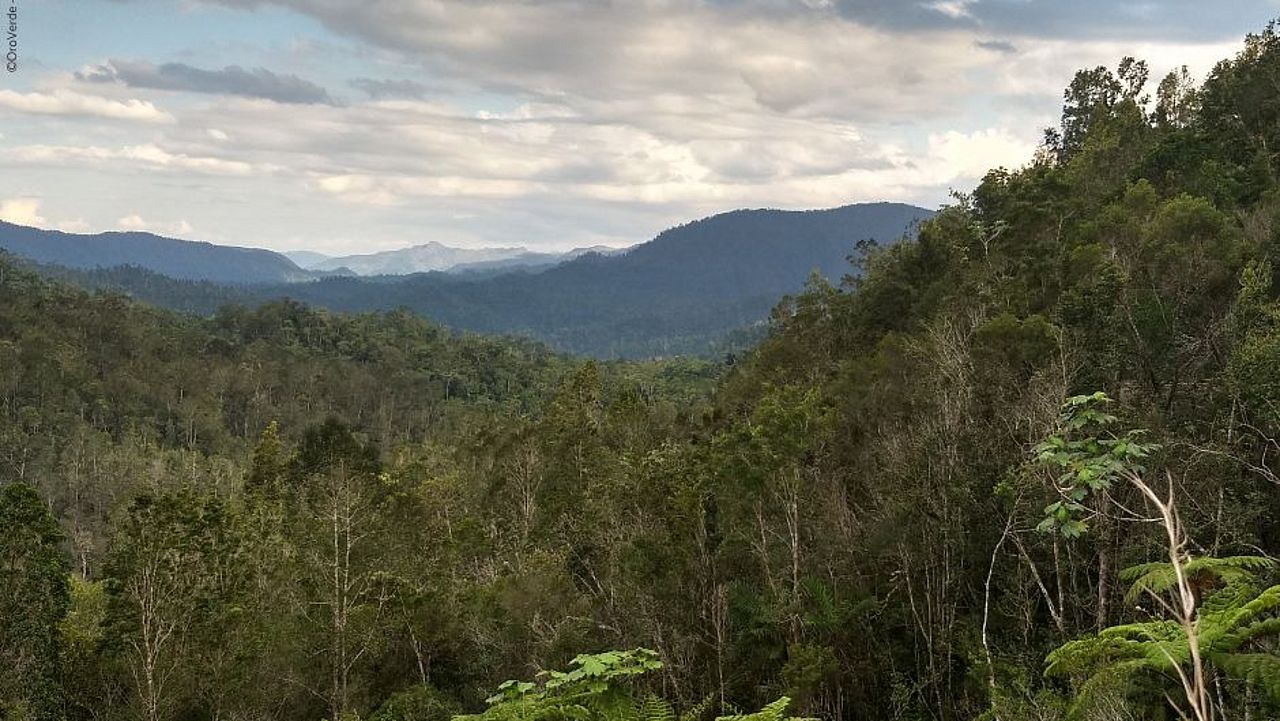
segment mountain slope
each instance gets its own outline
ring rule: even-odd
[[[404,307],[451,327],[487,333],[518,333],[542,339],[561,349],[601,357],[641,357],[709,353],[731,331],[762,321],[782,295],[799,291],[813,270],[835,281],[849,271],[848,257],[862,238],[889,244],[909,234],[914,223],[932,214],[926,209],[902,204],[876,203],[816,211],[743,210],[718,215],[665,231],[649,242],[612,256],[590,253],[540,272],[513,272],[480,278],[436,272],[402,277],[335,277],[312,283],[241,289],[236,296],[250,304],[284,296],[336,310],[361,311]],[[78,282],[127,290],[146,300],[206,314],[229,299],[225,292],[166,282],[155,276],[119,272],[91,274]]]
[[[440,273],[374,278],[336,277],[314,283],[248,288],[241,297],[248,304],[285,296],[335,310],[361,311],[404,307],[456,328],[488,333],[519,333],[542,339],[561,349],[602,357],[636,357],[707,353],[730,331],[763,320],[781,295],[798,291],[811,271],[836,280],[850,269],[847,260],[858,240],[869,238],[886,244],[904,236],[915,222],[931,215],[926,209],[902,204],[875,203],[815,211],[744,210],[725,213],[664,231],[651,241],[611,258],[591,253],[538,273],[516,272],[478,279]],[[90,280],[91,284],[121,287],[151,301],[205,313],[228,299],[225,293],[210,293],[188,288],[167,288],[154,277],[143,283],[136,274]]]
[[[230,284],[292,283],[319,277],[316,273],[306,271],[284,256],[268,250],[225,246],[202,242],[174,239],[141,232],[111,232],[92,235],[73,234],[33,228],[0,222],[0,248],[37,262],[81,269],[105,268],[133,265],[174,278],[186,280],[202,280]]]

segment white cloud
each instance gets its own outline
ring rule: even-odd
[[[939,179],[945,182],[953,182],[958,179],[976,180],[982,177],[988,170],[999,167],[1015,169],[1029,163],[1036,148],[1036,144],[1005,129],[990,128],[968,134],[955,131],[929,135],[929,159],[937,163],[939,168]]]
[[[0,220],[24,226],[43,228],[53,227],[63,231],[77,233],[89,231],[89,226],[83,219],[69,220],[64,220],[52,223],[42,214],[42,199],[33,197],[20,197],[0,200]]]
[[[0,220],[19,225],[38,227],[44,227],[48,221],[40,215],[41,199],[25,197],[0,200]]]
[[[497,199],[518,197],[529,195],[534,188],[534,184],[528,181],[496,179],[476,179],[457,177],[385,177],[362,175],[343,175],[319,178],[314,182],[317,188],[340,199],[362,204],[375,205],[392,205],[411,198],[434,197],[457,197]]]
[[[925,5],[929,8],[953,19],[966,18],[973,18],[969,7],[975,4],[974,0],[938,0]]]
[[[117,147],[52,145],[30,145],[14,147],[9,153],[9,157],[20,162],[35,164],[80,164],[101,165],[113,163],[132,163],[159,169],[171,169],[203,174],[248,175],[256,170],[250,163],[210,156],[196,156],[170,152],[154,144]]]
[[[117,227],[126,231],[143,231],[176,236],[190,236],[194,231],[193,227],[185,220],[170,222],[151,222],[144,219],[139,214],[131,214],[117,219]]]
[[[199,95],[84,81],[68,72],[32,93],[0,95],[0,107],[91,106],[145,115],[148,107],[172,121],[152,125],[74,121],[52,123],[45,134],[24,132],[6,157],[52,179],[38,190],[62,190],[57,181],[72,177],[99,208],[79,211],[96,220],[115,218],[124,206],[140,221],[179,212],[215,238],[244,242],[374,243],[437,237],[454,242],[582,245],[604,238],[635,243],[676,222],[741,206],[818,207],[884,198],[936,205],[951,187],[967,190],[992,165],[1019,165],[1029,159],[1042,127],[1057,119],[1062,89],[1078,67],[1108,64],[1129,53],[1152,59],[1154,81],[1172,63],[1186,59],[1194,71],[1232,52],[1232,45],[1129,41],[1111,31],[1086,38],[1045,37],[1043,31],[991,21],[992,6],[1023,5],[960,0],[854,3],[825,0],[674,0],[493,2],[484,0],[221,0],[236,7],[283,6],[317,19],[351,45],[330,44],[304,64],[280,67],[364,92],[332,104],[282,105],[261,99]],[[872,16],[892,4],[890,22]],[[158,96],[172,116],[150,104]]]
[[[76,219],[62,221],[56,224],[56,228],[61,231],[69,233],[86,233],[90,231],[91,227],[84,219]]]
[[[547,2],[459,2],[455,0],[374,0],[362,4],[339,0],[225,0],[224,4],[240,6],[283,5],[316,18],[335,32],[401,54],[407,64],[421,66],[435,82],[455,87],[462,83],[484,91],[533,97],[609,101],[675,96],[713,106],[723,99],[749,102],[774,110],[791,110],[823,98],[825,111],[845,116],[872,115],[883,109],[935,109],[962,95],[970,87],[965,74],[985,60],[971,54],[973,34],[965,28],[938,29],[906,34],[887,31],[835,11],[833,2],[802,2],[799,13],[791,2],[708,3],[701,0],[641,0],[609,4],[592,0],[551,0]]]
[[[0,90],[0,107],[23,113],[41,115],[87,116],[153,123],[167,123],[173,121],[173,116],[159,109],[150,102],[138,99],[116,100],[99,96],[80,93],[65,89],[57,89],[47,93],[41,92],[20,93],[10,90]]]
[[[146,222],[138,214],[134,214],[118,219],[117,226],[122,229],[132,231],[143,230],[148,227]]]

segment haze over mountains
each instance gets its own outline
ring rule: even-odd
[[[608,246],[596,246],[576,249],[563,253],[531,251],[524,247],[494,247],[473,249],[453,247],[433,241],[406,248],[367,254],[332,256],[306,251],[285,254],[305,269],[325,271],[349,271],[359,275],[404,275],[423,272],[464,272],[499,271],[505,269],[547,267],[592,252],[608,255],[622,251]]]
[[[281,253],[286,257],[302,268],[311,268],[320,263],[328,260],[331,256],[319,252],[307,250],[300,250],[298,251],[288,251]]]
[[[86,286],[123,290],[149,302],[207,315],[226,303],[255,304],[284,297],[340,311],[372,311],[406,308],[448,326],[477,332],[528,335],[563,350],[601,357],[640,357],[712,353],[729,333],[763,321],[781,296],[799,291],[812,271],[836,282],[851,270],[849,259],[860,239],[889,243],[910,235],[914,224],[932,214],[924,208],[896,203],[869,203],[815,211],[737,210],[685,224],[620,253],[578,252],[558,256],[507,249],[464,251],[433,243],[397,251],[316,261],[315,256],[293,256],[313,267],[303,268],[281,254],[232,248],[222,257],[210,245],[137,234],[77,236],[6,226],[0,229],[0,246],[42,263],[79,269],[59,273]],[[37,238],[51,238],[59,253],[40,246]],[[136,237],[137,247],[122,242],[121,236]],[[82,258],[71,251],[81,248],[93,249]],[[94,245],[98,238],[108,238],[102,248]],[[239,278],[232,272],[238,263],[243,270]],[[431,272],[412,272],[412,267],[426,267]],[[530,256],[546,256],[539,265]]]

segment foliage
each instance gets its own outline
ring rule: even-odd
[[[656,652],[642,648],[629,651],[611,651],[595,654],[582,654],[573,659],[569,670],[545,672],[535,681],[509,680],[498,686],[497,693],[487,699],[489,707],[484,713],[466,718],[490,721],[505,719],[602,719],[612,721],[670,721],[675,718],[670,706],[650,695],[637,694],[626,684],[637,676],[660,669],[663,665]]]
[[[1280,658],[1266,642],[1280,634],[1280,585],[1259,589],[1259,574],[1273,570],[1274,562],[1262,557],[1244,556],[1222,558],[1200,557],[1189,560],[1183,567],[1203,596],[1195,623],[1198,647],[1208,664],[1227,678],[1238,679],[1280,704]],[[1174,679],[1192,660],[1188,634],[1176,621],[1159,618],[1110,627],[1091,637],[1068,642],[1048,655],[1046,674],[1082,679],[1076,689],[1072,712],[1079,716],[1097,703],[1102,692],[1120,690],[1131,702],[1160,705]],[[1146,596],[1159,602],[1174,586],[1174,571],[1170,563],[1151,563],[1126,569],[1122,576],[1132,582],[1128,600]]]
[[[60,684],[62,670],[58,626],[69,606],[67,563],[58,547],[63,537],[56,521],[36,491],[27,484],[15,483],[0,488],[0,589],[4,589],[0,596],[0,664],[5,670],[0,679],[0,718],[29,719],[40,721],[62,719],[65,713],[65,702]]]
[[[653,693],[639,690],[634,685],[640,676],[663,669],[663,664],[656,651],[640,648],[629,651],[612,651],[579,655],[572,660],[569,670],[543,672],[536,681],[507,681],[500,685],[496,694],[486,700],[490,707],[480,715],[458,717],[458,721],[466,719],[492,721],[515,719],[526,721],[563,719],[613,721],[676,721],[677,716],[671,704]],[[782,697],[755,713],[717,717],[717,721],[807,721],[785,715],[791,699]],[[704,712],[700,703],[679,717],[680,721],[696,721]]]
[[[775,701],[765,705],[760,711],[748,714],[739,714],[717,717],[717,721],[813,721],[815,720],[788,716],[786,712],[792,699],[784,696]]]
[[[421,684],[391,696],[369,717],[369,721],[448,721],[459,714],[460,708],[457,702],[429,684]]]
[[[1084,504],[1093,496],[1105,496],[1117,479],[1127,474],[1141,474],[1144,469],[1141,463],[1160,447],[1156,444],[1140,442],[1146,431],[1130,430],[1119,436],[1106,432],[1118,419],[1104,410],[1112,401],[1104,392],[1074,396],[1066,400],[1058,420],[1059,430],[1034,447],[1035,464],[1052,472],[1055,490],[1062,498],[1044,507],[1045,518],[1036,528],[1042,531],[1055,531],[1068,538],[1077,537],[1087,530],[1087,522],[1076,516],[1088,510]]]

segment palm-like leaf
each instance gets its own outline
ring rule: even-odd
[[[1237,556],[1225,558],[1205,557],[1191,558],[1182,564],[1182,570],[1185,576],[1203,585],[1219,585],[1254,580],[1258,572],[1267,570],[1275,564],[1268,558],[1255,556]],[[1163,594],[1168,592],[1177,584],[1177,574],[1170,562],[1153,562],[1129,568],[1121,572],[1121,579],[1132,584],[1126,596],[1126,602],[1132,603],[1145,594]]]
[[[1280,584],[1258,592],[1258,572],[1272,568],[1274,562],[1254,555],[1225,558],[1197,558],[1186,561],[1181,570],[1202,596],[1194,626],[1200,652],[1206,663],[1227,676],[1241,680],[1280,702],[1280,656],[1255,651],[1256,642],[1280,635]],[[1082,677],[1073,706],[1073,716],[1081,713],[1108,693],[1128,694],[1143,684],[1178,684],[1179,673],[1192,661],[1189,638],[1180,624],[1170,620],[1153,620],[1107,628],[1095,635],[1069,642],[1048,654],[1046,674],[1061,677]],[[1130,601],[1146,595],[1160,596],[1177,589],[1177,575],[1170,562],[1144,564],[1124,570],[1120,576],[1133,584],[1127,596]]]
[[[628,682],[648,672],[661,669],[663,665],[656,652],[643,648],[630,651],[608,651],[596,654],[584,654],[573,659],[570,670],[539,673],[539,682],[511,680],[503,683],[488,701],[490,707],[481,714],[454,717],[454,721],[678,721],[670,703],[651,693],[638,694]],[[785,713],[791,699],[783,697],[754,714],[721,717],[716,721],[817,721],[787,717]],[[711,696],[679,717],[679,721],[699,721],[707,716],[714,702]]]

